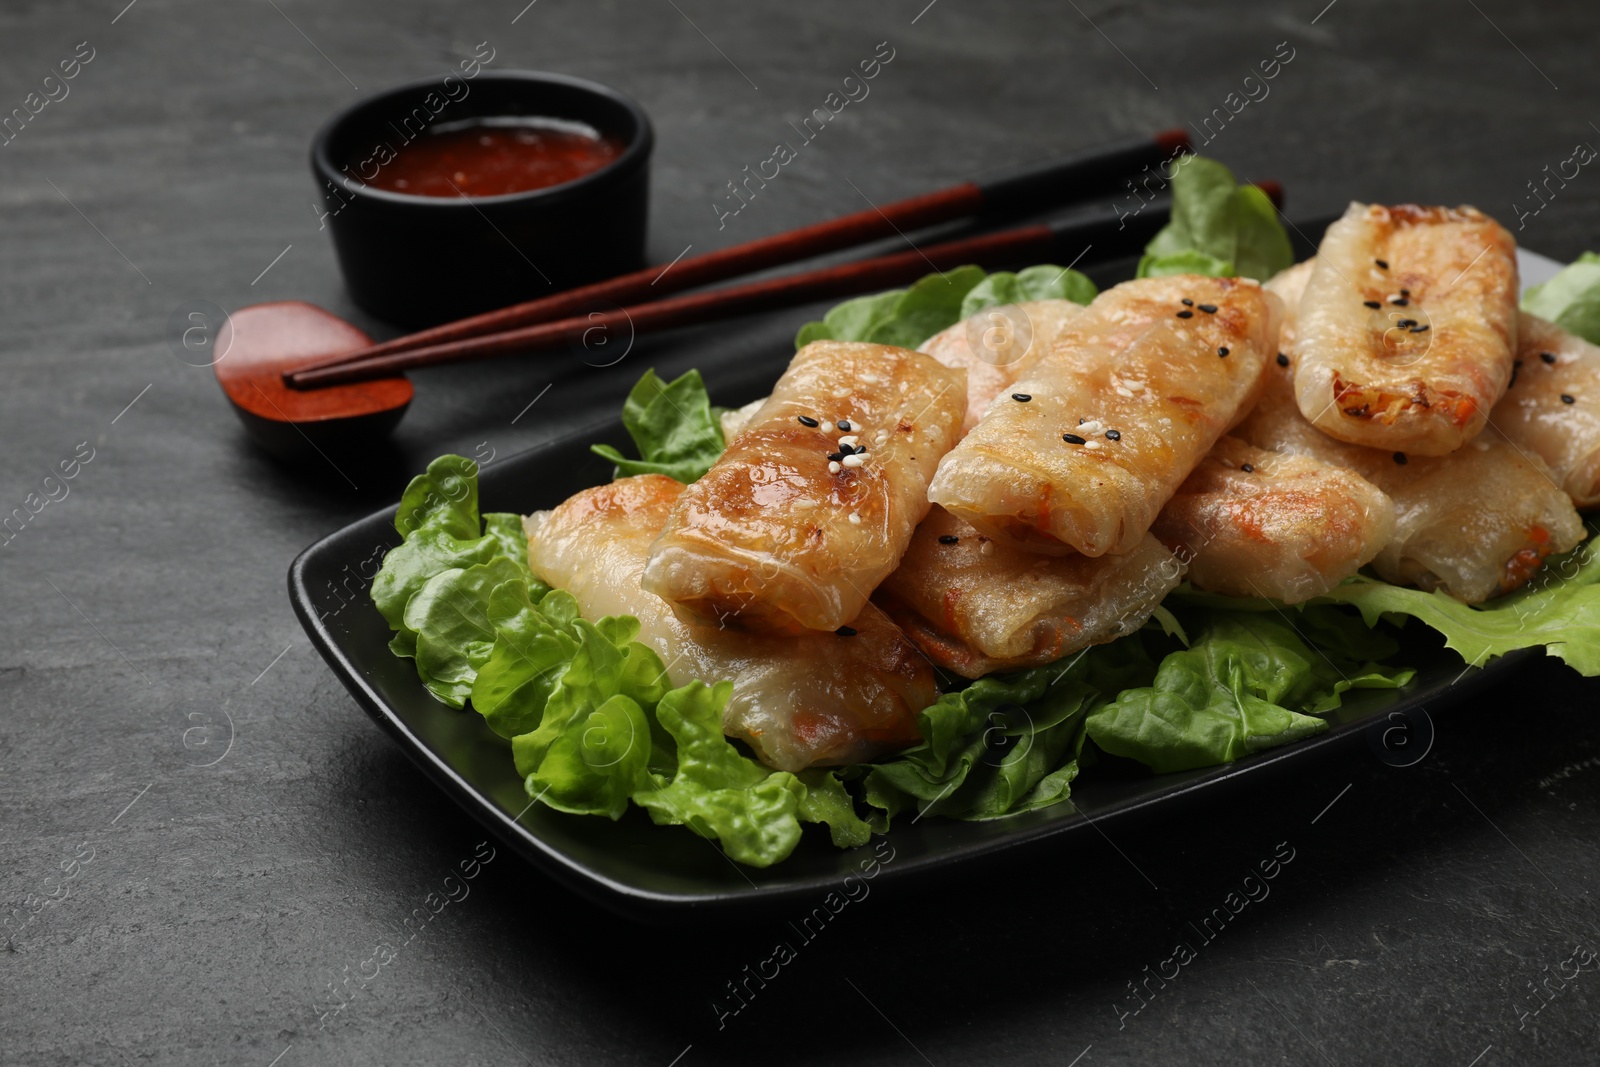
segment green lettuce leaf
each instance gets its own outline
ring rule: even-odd
[[[663,474],[688,484],[702,476],[723,452],[725,445],[716,413],[712,409],[701,375],[692,369],[670,383],[664,382],[651,369],[636,383],[625,401],[622,420],[641,457],[629,460],[609,444],[591,445],[591,451],[615,464],[614,477],[650,473]]]
[[[797,812],[808,790],[794,774],[772,771],[743,755],[722,735],[722,712],[732,692],[732,682],[723,681],[712,687],[696,682],[667,693],[655,708],[658,720],[675,741],[678,763],[676,773],[653,789],[635,794],[634,798],[658,824],[683,825],[703,837],[718,839],[729,857],[751,866],[766,867],[788,856],[802,835]]]
[[[526,582],[526,569],[512,559],[498,555],[487,563],[443,572],[428,580],[406,605],[404,619],[407,629],[416,634],[415,657],[419,676],[438,699],[455,709],[463,707],[472,690],[478,667],[489,658],[497,636],[488,611],[491,590],[506,582]]]
[[[1521,299],[1523,309],[1593,343],[1600,344],[1600,254],[1586,252],[1547,282],[1529,287]]]
[[[960,319],[963,300],[987,275],[982,268],[969,265],[925,276],[908,288],[847,301],[830,310],[821,322],[808,323],[797,333],[796,348],[813,341],[826,339],[875,343],[915,348],[927,339]]]
[[[1258,187],[1238,184],[1230,170],[1219,162],[1188,154],[1173,165],[1171,221],[1149,243],[1136,273],[1139,278],[1185,273],[1249,277],[1264,281],[1293,263],[1293,249],[1271,201]]]
[[[1479,607],[1468,606],[1441,593],[1398,587],[1358,574],[1314,602],[1353,604],[1370,626],[1386,616],[1411,616],[1444,635],[1446,645],[1460,654],[1467,663],[1480,667],[1490,659],[1518,649],[1542,646],[1586,677],[1600,676],[1600,561],[1587,543],[1563,556],[1550,559],[1527,588]]]
[[[858,847],[867,843],[871,835],[870,824],[858,816],[853,799],[840,776],[840,770],[829,768],[812,768],[797,775],[807,790],[800,802],[797,814],[802,822],[827,824],[833,845],[840,848]]]
[[[576,614],[576,603],[565,591],[548,592],[535,608],[527,584],[512,580],[492,589],[486,612],[496,634],[490,654],[477,671],[471,692],[471,703],[495,732],[508,739],[537,730],[543,718],[544,708],[562,673],[579,649],[579,639],[564,628]],[[572,602],[570,613],[563,609],[562,599]]]
[[[1407,683],[1415,672],[1355,658],[1353,653],[1376,651],[1392,655],[1396,646],[1385,637],[1361,630],[1362,621],[1329,608],[1300,611],[1298,618],[1262,612],[1203,611],[1192,646],[1166,655],[1148,686],[1126,690],[1087,717],[1087,736],[1103,751],[1137,760],[1159,773],[1229,763],[1245,755],[1323,732],[1329,724],[1312,714],[1338,707],[1342,693],[1351,688],[1397,688]]]
[[[992,307],[1039,300],[1064,299],[1083,305],[1089,304],[1099,292],[1094,282],[1080,272],[1046,264],[1030,267],[1015,273],[1002,271],[991,273],[966,294],[954,320],[949,325]]]

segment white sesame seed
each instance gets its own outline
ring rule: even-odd
[[[859,525],[862,523],[859,515],[855,513],[851,513],[848,517],[849,522],[854,525]]]
[[[1099,442],[1091,439],[1086,441],[1084,447],[1091,450],[1100,448],[1101,446]]]
[[[837,461],[830,461],[828,465],[829,472],[835,474],[839,473],[841,469],[841,464]]]
[[[1119,397],[1130,398],[1134,395],[1132,391],[1122,386],[1118,385],[1114,390]]]
[[[980,553],[984,556],[991,556],[995,551],[993,541],[985,540],[980,543]]]
[[[847,445],[853,447],[859,443],[859,436],[854,434],[849,434],[839,438],[837,444],[841,448]]]
[[[854,453],[843,458],[842,463],[844,467],[853,468],[859,468],[864,464],[866,457],[866,453]]]

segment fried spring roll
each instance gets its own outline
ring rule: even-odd
[[[1052,557],[1017,549],[989,537],[937,506],[921,524],[899,568],[884,581],[874,598],[924,653],[938,665],[970,679],[993,672],[1045,665],[1094,644],[1106,643],[1138,629],[1182,577],[1184,566],[1153,537],[1145,536],[1128,555]]]
[[[766,637],[680,620],[665,601],[639,586],[650,546],[686,487],[662,475],[639,475],[582,491],[552,510],[528,517],[530,567],[541,579],[574,595],[585,618],[630,614],[641,621],[639,640],[660,654],[673,685],[731,679],[735,689],[724,714],[724,732],[747,742],[768,765],[793,772],[814,765],[840,765],[865,761],[918,740],[917,713],[938,698],[934,671],[898,628],[874,607],[852,622],[853,635],[814,633],[799,637]]]
[[[996,397],[1007,391],[1023,368],[1049,350],[1071,322],[1084,312],[1084,307],[1070,300],[1058,299],[1028,302],[991,308],[958,322],[930,338],[918,348],[947,366],[967,370],[967,409],[961,433],[970,432]]]
[[[1474,208],[1353,205],[1325,233],[1299,308],[1293,350],[1296,395],[1301,412],[1322,431],[1347,442],[1422,455],[1445,455],[1476,437],[1509,382],[1517,343],[1518,274],[1514,241],[1501,225]]]
[[[1491,413],[1490,425],[1519,448],[1537,455],[1549,465],[1556,480],[1581,511],[1600,506],[1600,348],[1540,318],[1524,313],[1519,320],[1519,356],[1510,388]]]
[[[1189,564],[1188,580],[1197,588],[1237,596],[1271,597],[1292,604],[1328,591],[1374,558],[1388,542],[1394,530],[1395,508],[1391,499],[1353,471],[1306,456],[1266,451],[1226,435],[1185,481],[1157,519],[1152,532]]]
[[[1469,604],[1520,588],[1538,570],[1547,556],[1569,550],[1586,536],[1580,518],[1542,460],[1489,433],[1447,456],[1429,457],[1372,449],[1335,440],[1307,421],[1297,406],[1285,375],[1272,385],[1235,435],[1260,448],[1308,456],[1353,470],[1388,495],[1395,505],[1395,531],[1371,564],[1386,581],[1443,591]]]
[[[689,617],[759,632],[798,634],[841,627],[859,616],[873,588],[894,568],[928,507],[927,485],[938,461],[957,438],[966,403],[964,375],[923,354],[889,346],[823,340],[799,351],[765,403],[753,414],[709,472],[684,491],[654,546],[644,576],[644,588],[674,603]]]
[[[1023,401],[1002,394],[971,433],[941,462],[929,498],[990,535],[1048,555],[1075,550],[1089,556],[1132,552],[1184,477],[1255,399],[1264,368],[1276,352],[1281,302],[1253,281],[1188,275],[1127,282],[1101,294],[1012,385]]]

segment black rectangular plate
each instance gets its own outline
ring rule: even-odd
[[[290,601],[315,646],[365,710],[443,790],[529,861],[591,900],[633,917],[679,922],[701,913],[814,900],[857,870],[863,853],[834,849],[818,827],[810,827],[791,858],[765,871],[736,866],[715,844],[678,827],[656,827],[636,808],[618,822],[564,814],[530,802],[505,742],[473,712],[452,710],[437,702],[417,678],[413,663],[389,652],[390,629],[366,596],[365,585],[382,554],[398,543],[391,506],[310,545],[292,564],[289,574]],[[1414,681],[1400,691],[1351,691],[1343,707],[1328,715],[1332,728],[1313,738],[1221,766],[1163,775],[1086,773],[1075,785],[1070,803],[993,821],[903,820],[889,834],[896,859],[879,874],[897,881],[1049,838],[1057,848],[1069,847],[1107,821],[1120,823],[1191,794],[1247,779],[1254,781],[1364,738],[1382,746],[1384,734],[1405,723],[1401,736],[1424,743],[1426,714],[1476,691],[1491,679],[1539,654],[1535,649],[1493,661],[1484,669],[1470,669],[1418,625],[1403,633],[1400,661],[1418,669]],[[610,474],[587,447],[598,440],[622,447],[627,439],[618,420],[495,462],[480,474],[482,510],[525,513],[553,506]],[[1524,282],[1546,278],[1556,264],[1523,254]],[[363,576],[351,600],[335,591],[354,574]],[[1390,745],[1393,760],[1410,760],[1412,754]]]

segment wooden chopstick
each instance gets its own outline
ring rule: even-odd
[[[605,338],[626,327],[634,336],[888,288],[969,263],[993,268],[1069,257],[1083,266],[1138,254],[1171,215],[1166,204],[1153,203],[1138,215],[1127,219],[1108,217],[1028,226],[781,277],[565,319],[399,352],[392,352],[337,365],[303,369],[284,375],[290,387],[305,389],[394,376],[407,370],[458,362],[548,351],[573,345],[576,338],[598,329]],[[1261,187],[1279,204],[1283,192],[1276,182],[1262,182]]]
[[[1019,213],[1081,200],[1117,189],[1129,175],[1169,160],[1190,146],[1186,132],[1170,129],[1154,135],[1117,142],[996,177],[974,181],[694,257],[682,259],[664,269],[657,266],[417,332],[305,367],[300,373],[348,364],[365,364],[374,357],[503,332],[579,314],[599,302],[639,302],[849,248],[871,241],[958,219]]]

